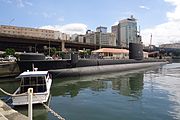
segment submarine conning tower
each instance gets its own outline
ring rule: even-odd
[[[136,43],[129,43],[129,59],[142,60],[143,60],[143,48],[142,44]]]

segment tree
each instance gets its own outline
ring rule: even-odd
[[[51,56],[57,53],[55,52],[57,51],[56,48],[55,49],[54,47],[50,49],[50,54]]]
[[[15,56],[15,50],[12,48],[7,48],[5,51],[5,56],[11,55]]]

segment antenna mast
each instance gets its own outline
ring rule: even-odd
[[[141,33],[140,28],[140,24],[139,26],[139,37]]]
[[[151,51],[152,43],[152,34],[151,32],[150,40],[149,51]]]
[[[150,47],[152,44],[152,34],[151,32],[150,41]]]

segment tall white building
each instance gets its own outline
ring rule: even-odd
[[[114,33],[116,37],[116,42],[117,46],[123,47],[127,47],[127,48],[129,47],[129,43],[141,43],[141,39],[138,38],[137,31],[137,24],[136,20],[132,15],[130,18],[124,19],[119,21],[118,25],[112,26],[111,29],[112,33]]]

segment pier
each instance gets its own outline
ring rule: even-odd
[[[0,120],[28,120],[28,117],[16,111],[10,107],[2,101],[0,99]]]

